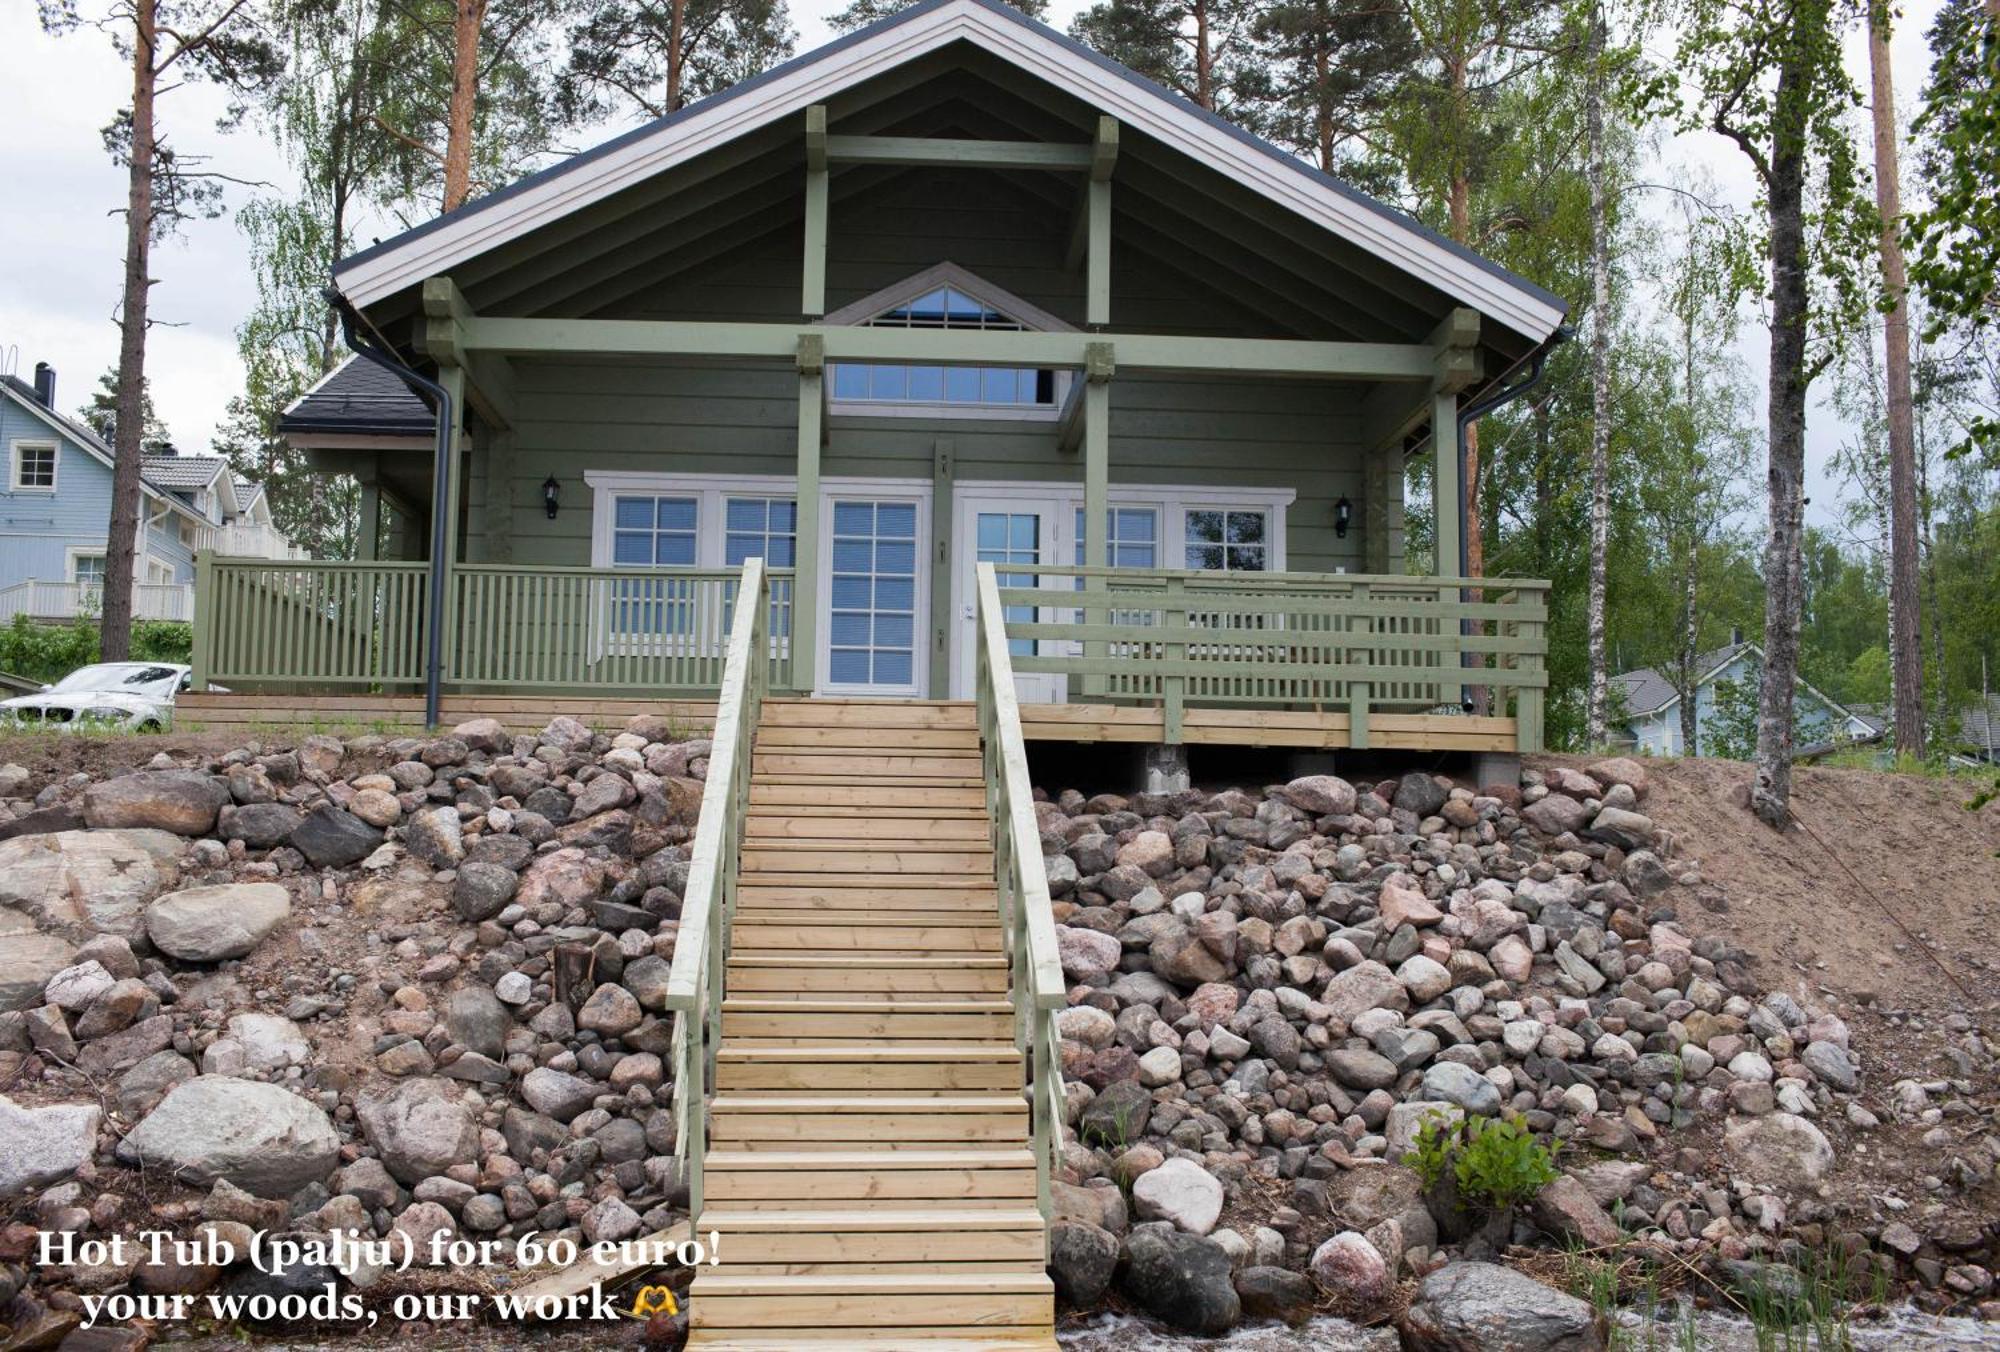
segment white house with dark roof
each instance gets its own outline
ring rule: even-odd
[[[1623,711],[1623,741],[1636,751],[1652,755],[1708,754],[1726,683],[1734,682],[1755,694],[1764,656],[1759,644],[1743,641],[1739,634],[1731,643],[1698,655],[1693,663],[1697,748],[1685,748],[1682,737],[1680,695],[1671,677],[1660,669],[1645,667],[1611,677],[1612,692]],[[1880,726],[1799,679],[1795,698],[1796,738],[1802,749],[1817,744],[1870,739],[1880,734]]]
[[[22,613],[39,620],[62,620],[95,613],[101,605],[111,505],[114,452],[91,428],[56,409],[54,370],[42,364],[33,383],[11,376],[0,377],[0,453],[4,453],[5,480],[0,485],[0,624]],[[142,619],[185,620],[192,619],[196,552],[204,549],[267,558],[301,557],[274,527],[262,488],[237,480],[219,456],[146,455],[142,470],[142,522],[135,565],[135,616]]]

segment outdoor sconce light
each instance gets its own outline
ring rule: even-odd
[[[542,485],[544,503],[548,519],[553,520],[558,516],[560,484],[552,474]]]
[[[1334,509],[1334,526],[1337,538],[1345,538],[1348,533],[1352,517],[1352,505],[1349,499],[1344,496],[1336,502]]]

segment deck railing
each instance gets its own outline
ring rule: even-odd
[[[737,878],[752,766],[752,752],[763,699],[769,688],[771,663],[755,659],[769,650],[770,588],[761,560],[752,558],[744,566],[737,595],[754,599],[753,605],[736,607],[721,678],[711,752],[665,1002],[676,1015],[671,1051],[675,1077],[676,1157],[682,1161],[689,1187],[690,1216],[699,1219],[703,1205],[707,1088],[712,1079],[714,1050],[719,1043],[726,965],[737,892]]]
[[[35,619],[94,618],[102,614],[103,590],[101,582],[30,579],[0,589],[0,624],[22,614]],[[188,621],[194,616],[194,587],[186,583],[135,583],[132,588],[134,618],[141,620]]]
[[[1051,1179],[1061,1160],[1065,1111],[1062,1064],[1054,1017],[1066,1004],[1066,990],[1060,965],[1038,821],[1034,807],[1005,620],[993,564],[981,562],[976,569],[976,699],[1001,922],[1009,964],[1017,1043],[1028,1062],[1039,1203],[1045,1221],[1053,1222]]]
[[[728,639],[742,574],[736,569],[644,570],[457,564],[449,572],[443,641],[444,683],[464,689],[588,688],[659,695],[712,693],[722,684]],[[197,588],[205,598],[195,635],[196,679],[243,687],[269,682],[301,686],[415,686],[424,682],[429,620],[428,564],[227,558],[204,554],[198,560]],[[791,573],[765,574],[767,681],[775,688],[791,689]]]
[[[1160,706],[1168,743],[1181,741],[1183,714],[1189,705],[1303,708],[1348,713],[1352,746],[1366,747],[1370,711],[1408,712],[1461,704],[1468,689],[1485,688],[1503,715],[1511,696],[1519,749],[1538,752],[1542,737],[1548,583],[1543,581],[1331,574],[1257,574],[1008,565],[1008,585],[997,589],[1016,672],[1064,675],[1074,697]]]

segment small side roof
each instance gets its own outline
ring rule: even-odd
[[[436,425],[432,411],[408,385],[372,362],[351,356],[285,409],[278,418],[277,431],[288,436],[305,433],[378,436],[429,436]]]
[[[1673,703],[1678,696],[1673,682],[1657,669],[1648,667],[1612,676],[1610,682],[1622,690],[1626,712],[1633,717],[1655,713]],[[1748,642],[1728,644],[1697,656],[1693,665],[1697,676],[1697,686],[1704,685],[1743,650],[1757,646]]]

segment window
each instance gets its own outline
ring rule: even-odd
[[[1071,375],[1049,369],[835,362],[830,371],[834,404],[854,405],[850,412],[883,413],[901,406],[931,412],[957,412],[985,416],[1055,416]],[[1059,320],[947,263],[826,317],[828,323],[909,329],[1012,332],[1066,328]]]
[[[71,556],[72,580],[85,587],[101,591],[106,569],[105,555],[97,554],[77,554]]]
[[[910,687],[915,684],[915,642],[917,599],[917,506],[909,501],[835,500],[832,512],[828,680],[836,686]]]
[[[1185,514],[1185,567],[1190,570],[1211,571],[1267,571],[1268,514],[1263,510],[1190,507]]]
[[[699,500],[693,497],[620,495],[615,498],[612,564],[619,566],[654,567],[661,566],[694,566],[697,562]]]
[[[725,531],[723,563],[729,567],[738,567],[749,558],[761,557],[769,568],[791,568],[795,563],[797,510],[795,498],[729,496],[724,505]]]
[[[1109,508],[1110,532],[1107,542],[1106,562],[1109,567],[1153,568],[1158,565],[1158,510],[1151,507],[1115,507]],[[1086,523],[1083,508],[1075,510],[1075,564],[1084,565]]]
[[[11,485],[15,491],[42,492],[53,492],[56,486],[57,465],[59,448],[55,443],[17,443],[13,447],[13,471]]]

